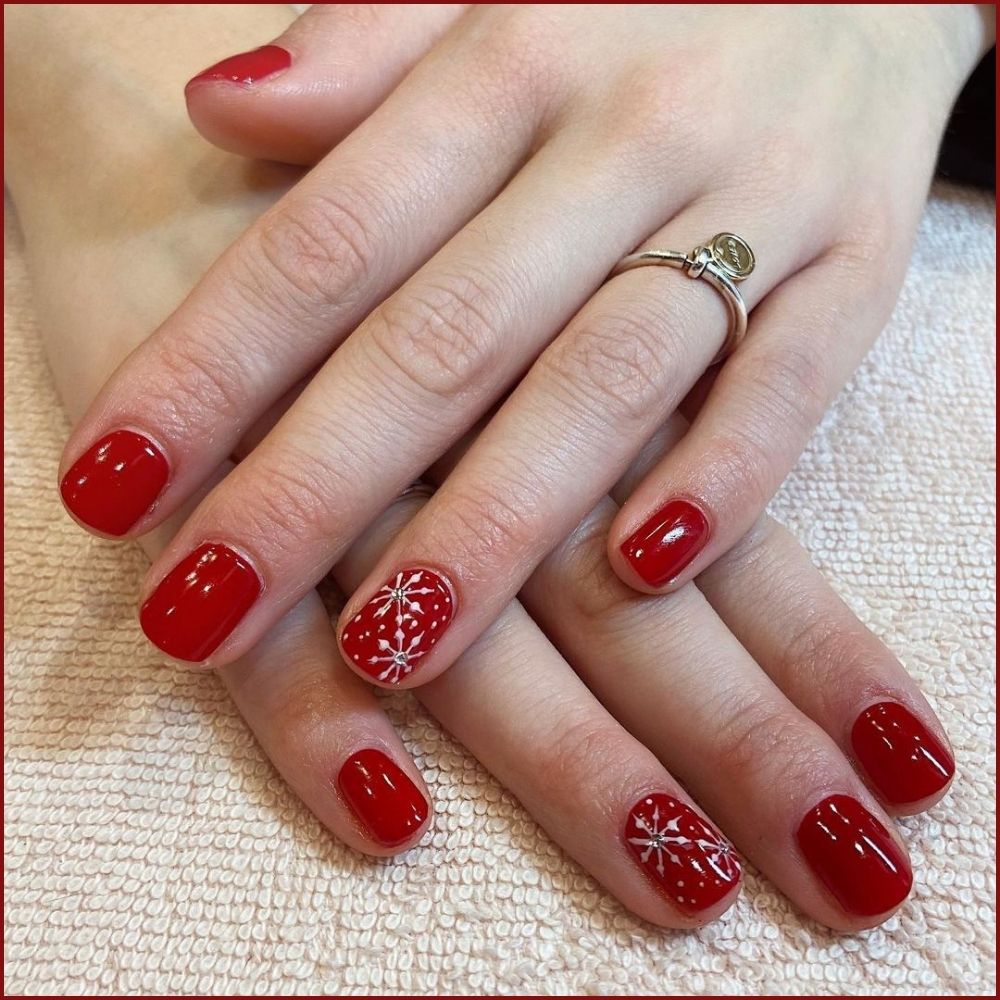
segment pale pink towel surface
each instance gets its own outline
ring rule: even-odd
[[[5,293],[6,460],[6,985],[8,992],[70,994],[628,994],[994,994],[994,413],[995,237],[992,198],[939,186],[928,207],[906,285],[890,327],[825,421],[771,510],[794,530],[858,614],[899,653],[940,710],[958,753],[960,776],[949,798],[929,814],[901,824],[917,871],[913,899],[883,928],[857,936],[838,936],[807,921],[752,871],[743,898],[725,919],[695,934],[666,933],[635,920],[554,846],[510,795],[405,696],[386,700],[432,790],[436,812],[433,833],[395,863],[370,863],[331,839],[275,775],[213,677],[180,674],[160,666],[137,632],[133,603],[146,560],[137,549],[87,537],[62,514],[52,483],[66,425],[42,355],[16,231],[7,227]]]

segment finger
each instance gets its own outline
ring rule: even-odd
[[[625,193],[610,182],[619,172],[611,162],[598,169],[585,168],[568,183],[565,164],[580,156],[571,139],[553,139],[517,175],[487,209],[370,316],[334,354],[271,433],[245,462],[201,505],[150,572],[141,619],[149,638],[171,657],[216,666],[241,654],[322,576],[373,515],[434,460],[498,398],[599,283],[622,246],[628,246],[650,205],[646,187],[629,185]],[[207,617],[193,608],[173,611],[175,590],[202,561],[209,546],[223,546],[224,556],[211,556],[233,586],[212,589],[213,612]],[[439,572],[435,574],[440,606],[451,606],[458,593]],[[431,570],[433,562],[396,565],[393,575],[416,566]],[[682,184],[661,197],[684,199]],[[493,618],[501,610],[494,597]],[[608,223],[593,224],[594,214]]]
[[[699,577],[698,584],[722,619],[789,698],[833,737],[845,755],[852,759],[890,812],[906,815],[926,810],[943,796],[954,775],[956,766],[942,726],[911,676],[885,646],[856,617],[830,587],[794,538],[774,521],[766,517],[744,539]]]
[[[433,679],[468,645],[512,597],[546,552],[572,529],[623,472],[645,439],[673,411],[722,344],[728,317],[719,295],[708,285],[663,268],[646,267],[615,277],[595,294],[536,363],[425,510],[397,538],[345,608],[338,630],[347,661],[379,682],[412,686]],[[413,568],[432,570],[437,579],[446,581],[455,603],[447,622],[436,621],[433,646],[418,644],[419,668],[398,672],[385,662],[386,652],[360,640],[358,632],[370,616],[379,614],[386,595],[407,581]],[[754,241],[767,249],[746,293],[752,303],[807,259],[812,247],[784,239],[776,216],[749,204],[735,222],[757,219]],[[694,202],[647,243],[652,246],[676,247],[692,244],[711,227],[716,206]]]
[[[740,888],[740,865],[726,842],[651,754],[611,718],[515,601],[502,612],[498,620],[446,675],[420,689],[419,696],[433,713],[524,805],[550,836],[631,910],[651,922],[668,927],[694,927],[715,918],[732,904]],[[352,586],[365,574],[383,546],[423,502],[417,497],[395,505],[350,551],[334,572],[342,586]],[[647,836],[639,824],[654,820],[661,824],[675,823],[670,853],[646,854],[646,846],[631,841]],[[715,857],[717,870],[708,867]]]
[[[804,548],[774,520],[764,515],[747,535],[698,578],[697,584],[729,629],[795,705],[827,731],[892,814],[905,815],[922,811],[941,799],[954,776],[954,760],[943,727],[913,679],[886,646],[869,631],[839,597],[810,560]],[[611,494],[622,503],[630,493],[683,437],[687,422],[676,414],[650,441]]]
[[[227,250],[178,310],[117,369],[69,440],[60,472],[66,507],[84,527],[113,536],[142,533],[170,514],[229,454],[244,430],[299,379],[319,364],[360,320],[490,198],[523,158],[534,136],[536,96],[510,110],[508,90],[469,88],[470,70],[446,47],[429,57],[384,105]]]
[[[372,112],[465,10],[464,4],[314,4],[270,44],[225,59],[194,76],[184,90],[191,121],[207,140],[224,149],[249,157],[309,165],[318,161]]]
[[[240,712],[278,772],[326,828],[352,848],[374,856],[390,856],[415,844],[427,829],[430,812],[429,797],[423,781],[407,751],[369,689],[344,664],[336,648],[327,613],[317,593],[308,593],[268,634],[251,653],[219,672]],[[155,555],[184,516],[183,510],[141,541],[148,554]]]
[[[904,848],[891,823],[828,734],[797,709],[753,661],[692,584],[669,596],[651,599],[627,588],[610,569],[604,554],[604,540],[616,508],[608,499],[544,561],[522,591],[527,608],[613,715],[655,753],[711,815],[742,852],[803,910],[832,927],[854,930],[881,922],[905,900],[913,878]]]
[[[834,397],[871,344],[891,310],[893,286],[876,258],[862,266],[840,251],[830,251],[770,293],[753,314],[745,341],[723,365],[685,439],[662,460],[624,505],[608,538],[609,559],[623,580],[640,591],[655,592],[677,588],[700,573],[748,531],[798,459],[804,445]]]

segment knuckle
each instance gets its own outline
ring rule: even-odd
[[[442,544],[455,562],[469,568],[470,573],[492,574],[498,564],[508,564],[539,543],[539,532],[532,522],[531,512],[537,509],[538,499],[531,487],[520,487],[508,480],[503,482],[495,481],[483,486],[467,486],[449,498],[446,519],[441,523],[445,534]]]
[[[588,713],[553,727],[553,740],[536,748],[533,773],[545,775],[546,787],[570,802],[578,802],[580,789],[593,787],[595,774],[601,775],[606,784],[613,762],[631,760],[630,737],[609,717],[597,717]],[[554,706],[550,717],[557,720],[566,716],[566,706]]]
[[[783,645],[777,665],[780,677],[798,677],[805,670],[818,681],[815,690],[822,696],[826,690],[840,695],[844,685],[871,672],[873,660],[871,644],[864,641],[864,636],[859,627],[854,630],[846,630],[828,615],[817,612],[790,635],[789,639]]]
[[[568,336],[560,337],[546,352],[542,360],[542,378],[550,379],[596,419],[605,422],[610,418],[616,425],[645,425],[663,408],[664,388],[674,367],[667,339],[656,333],[656,325],[643,309],[630,306],[626,312],[609,313],[587,320]]]
[[[494,5],[482,12],[473,28],[474,34],[466,48],[473,72],[465,78],[482,81],[481,86],[491,97],[491,104],[496,102],[496,81],[500,79],[512,106],[523,102],[524,95],[529,95],[533,104],[545,104],[565,63],[553,57],[551,41],[557,28],[549,25],[550,15],[541,5]]]
[[[322,670],[296,672],[294,683],[278,681],[275,685],[269,710],[271,737],[275,744],[279,758],[302,761],[321,760],[329,750],[330,743],[329,720],[331,716],[331,703],[328,674]]]
[[[717,435],[706,444],[706,453],[711,455],[712,481],[719,484],[728,492],[741,497],[748,508],[752,506],[762,507],[770,498],[777,485],[774,481],[776,463],[771,444],[762,438],[758,428],[732,426],[722,435]]]
[[[376,242],[372,233],[373,224],[365,218],[378,219],[377,214],[362,193],[352,190],[350,195],[311,192],[289,200],[266,215],[254,231],[255,237],[245,254],[252,271],[262,261],[266,269],[264,287],[271,288],[276,284],[294,307],[342,307],[354,290],[364,286],[375,268]]]
[[[240,502],[241,515],[245,522],[241,530],[248,537],[268,540],[278,546],[291,537],[298,544],[321,543],[320,551],[325,552],[330,543],[328,525],[332,497],[338,490],[339,476],[311,457],[295,459],[288,457],[279,464],[253,469],[253,487],[234,483]]]
[[[622,74],[601,106],[596,126],[601,147],[632,180],[661,183],[662,171],[694,160],[709,149],[709,131],[705,123],[713,121],[711,114],[706,114],[705,101],[711,97],[711,87],[706,91],[704,80],[694,68],[691,60],[685,59],[668,65],[662,62],[651,65],[645,60]]]
[[[160,413],[162,424],[180,436],[193,428],[203,428],[206,415],[220,421],[237,421],[241,419],[249,388],[256,381],[252,366],[253,351],[233,349],[240,343],[224,333],[208,342],[186,333],[174,334],[164,341],[150,370],[155,371],[155,380],[143,392],[145,404]]]
[[[769,766],[803,775],[811,772],[820,749],[810,737],[805,720],[795,711],[758,692],[752,692],[729,698],[713,713],[715,731],[713,745],[735,787],[750,787],[761,782],[762,767]]]
[[[804,433],[812,428],[822,419],[829,401],[829,389],[831,378],[828,360],[809,342],[795,340],[782,343],[778,349],[770,349],[751,367],[746,385],[751,407],[771,429],[801,428]],[[827,338],[821,336],[820,341],[826,342]]]
[[[838,240],[826,253],[825,262],[854,289],[880,297],[887,294],[895,299],[895,289],[887,279],[887,273],[905,268],[908,255],[895,252],[893,235],[898,232],[899,227],[890,207],[893,198],[863,198],[861,205],[857,207],[847,227]]]
[[[436,398],[449,400],[487,384],[496,374],[502,362],[503,350],[499,313],[492,305],[494,296],[485,281],[470,273],[461,277],[424,284],[418,288],[407,289],[388,300],[377,311],[369,328],[367,341],[388,367],[387,375]]]

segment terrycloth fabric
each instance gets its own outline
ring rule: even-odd
[[[66,426],[40,349],[16,233],[7,232],[6,327],[6,985],[8,992],[71,994],[626,994],[985,995],[994,993],[993,411],[995,238],[991,198],[942,186],[934,193],[896,316],[872,355],[840,398],[772,509],[799,535],[858,614],[900,654],[938,707],[955,745],[961,774],[950,796],[931,813],[902,823],[917,874],[914,895],[901,914],[879,929],[856,936],[837,936],[804,919],[764,880],[751,873],[739,904],[723,920],[697,933],[664,933],[630,916],[553,845],[512,797],[404,695],[387,701],[432,790],[436,810],[433,834],[394,863],[370,863],[332,840],[275,775],[214,678],[164,670],[138,635],[133,603],[145,562],[139,550],[86,537],[61,513],[52,481]]]

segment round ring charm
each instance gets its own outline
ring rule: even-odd
[[[725,341],[710,365],[714,365],[725,359],[741,341],[747,332],[747,306],[736,284],[751,275],[756,263],[754,253],[746,240],[733,233],[723,232],[716,235],[708,242],[695,248],[687,254],[677,251],[649,250],[636,252],[623,258],[610,274],[609,278],[640,266],[651,265],[669,266],[682,269],[688,277],[705,279],[721,294],[727,305],[730,315],[730,327]]]
[[[716,263],[725,270],[735,281],[742,281],[751,274],[755,266],[755,258],[752,250],[745,240],[733,233],[719,233],[713,239],[710,246],[711,254]]]

